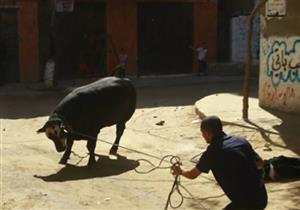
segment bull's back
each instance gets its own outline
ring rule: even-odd
[[[98,129],[115,124],[119,122],[125,122],[130,119],[135,110],[136,104],[136,91],[131,82],[127,79],[122,79],[115,77],[108,77],[78,88],[74,90],[62,100],[58,106],[57,111],[67,119],[68,123],[72,126],[74,130],[79,130],[84,131],[90,129]]]

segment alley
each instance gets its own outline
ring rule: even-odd
[[[154,167],[145,161],[137,161],[141,159],[146,159],[157,165],[162,157],[166,155],[178,155],[186,166],[193,166],[192,160],[205,149],[206,145],[199,131],[199,118],[195,111],[195,102],[208,96],[217,96],[223,93],[241,95],[242,89],[242,79],[238,77],[204,77],[188,76],[186,77],[147,78],[133,79],[138,92],[137,110],[127,125],[124,135],[121,140],[120,145],[133,150],[120,149],[118,157],[108,155],[110,145],[104,142],[113,142],[115,135],[115,127],[104,128],[100,133],[96,149],[97,163],[93,168],[86,167],[87,161],[87,149],[84,141],[74,143],[73,152],[67,166],[58,164],[61,155],[55,151],[53,143],[41,134],[37,136],[36,131],[43,125],[52,109],[69,90],[81,84],[90,81],[67,83],[60,83],[62,88],[55,91],[40,90],[36,87],[24,87],[20,93],[20,86],[5,86],[0,89],[1,131],[1,161],[3,208],[7,210],[12,209],[157,209],[163,209],[174,180],[168,169],[159,169],[147,174],[140,174]],[[185,199],[180,209],[222,209],[229,201],[214,180],[211,173],[192,181],[182,178],[182,184],[193,195],[195,199]],[[268,144],[263,137],[260,130],[230,124],[224,127],[226,132],[246,137],[254,146],[259,154],[263,157],[268,157],[274,154],[285,154],[291,156],[299,155],[300,144],[289,144],[285,147]],[[300,181],[281,183],[271,183],[267,184],[270,200],[267,209],[297,209],[300,204]],[[296,138],[297,130],[295,124],[286,124],[285,132],[290,131],[289,135]],[[254,78],[250,96],[257,99],[257,82]],[[266,134],[273,140],[282,144],[281,135]],[[290,116],[296,123],[299,118],[291,114],[286,114],[284,120],[288,121]],[[180,197],[175,194],[171,202],[176,206],[180,201]],[[131,151],[136,150],[151,155],[152,157]],[[171,166],[168,162],[164,162],[162,166]],[[272,154],[265,149],[267,146],[272,150]],[[186,192],[184,196],[191,197]]]

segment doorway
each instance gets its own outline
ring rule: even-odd
[[[158,74],[176,74],[192,72],[193,55],[192,51],[189,47],[193,42],[193,3],[139,3],[138,8],[138,56],[139,74],[143,75]]]
[[[56,13],[55,34],[56,57],[57,73],[58,78],[69,78],[98,77],[106,74],[106,8],[105,3],[92,1],[82,1],[75,4],[73,13]]]
[[[17,14],[16,10],[0,10],[0,83],[15,82],[19,82],[19,66],[18,44],[17,21]]]

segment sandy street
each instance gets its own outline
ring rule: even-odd
[[[162,157],[166,155],[179,155],[185,167],[193,167],[191,159],[205,149],[206,145],[200,134],[198,118],[195,112],[194,103],[205,96],[222,93],[240,94],[242,89],[242,81],[207,82],[201,78],[192,81],[168,84],[138,86],[138,102],[136,111],[129,122],[119,145],[148,154],[140,154],[133,151],[120,148],[118,157],[107,155],[111,146],[100,140],[113,142],[115,135],[115,127],[109,127],[101,130],[95,151],[97,155],[97,163],[91,168],[86,166],[88,161],[86,145],[85,141],[74,142],[73,153],[67,165],[57,164],[62,155],[56,152],[53,143],[42,134],[37,135],[36,130],[43,126],[53,108],[66,93],[65,91],[51,92],[45,92],[29,91],[25,94],[0,94],[1,126],[1,210],[42,210],[46,209],[59,210],[79,210],[146,209],[156,210],[164,209],[174,178],[170,173],[169,169],[158,169],[146,174],[142,174],[153,167],[147,162],[138,159],[145,159],[157,165]],[[293,144],[284,145],[281,135],[270,133],[269,137],[279,144],[271,146],[272,151],[265,151],[266,142],[258,130],[232,125],[225,126],[224,130],[228,133],[245,136],[262,157],[266,158],[280,154],[291,156],[296,156],[300,154],[299,124],[296,130],[298,118],[293,118],[295,124],[289,124],[285,131],[291,131],[289,139]],[[211,173],[193,180],[181,179],[181,184],[193,195],[195,199],[185,199],[180,209],[222,209],[229,201],[215,181]],[[268,183],[269,203],[267,210],[299,209],[300,203],[300,181],[279,183]],[[180,197],[175,194],[172,198],[173,205],[177,205],[180,201]],[[163,166],[170,166],[169,162],[163,162]],[[183,191],[184,196],[191,196]],[[254,90],[252,96],[257,97]]]

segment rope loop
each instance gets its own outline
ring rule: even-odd
[[[140,159],[136,160],[139,162],[143,161],[146,162],[153,167],[149,170],[145,171],[139,171],[135,168],[135,172],[142,174],[146,174],[151,172],[157,169],[169,169],[171,170],[173,166],[178,165],[183,165],[179,156],[170,155],[166,155],[161,158],[158,157],[154,155],[125,147],[114,143],[111,143],[102,139],[97,138],[87,135],[80,133],[72,133],[89,139],[93,139],[115,146],[117,146],[126,150],[140,154],[153,158],[160,160],[159,164],[156,166],[150,161],[146,159]],[[180,208],[184,201],[184,199],[195,199],[193,195],[181,184],[180,177],[179,175],[176,175],[173,184],[172,188],[168,196],[168,198],[165,206],[165,210],[167,210],[169,206],[174,209]],[[179,204],[175,205],[172,203],[171,198],[174,193],[175,191],[180,196],[180,200]],[[74,152],[71,152],[75,155],[80,158],[81,158],[77,164],[81,162],[81,160],[88,156],[80,156]],[[181,191],[182,188],[190,197],[184,196]],[[169,162],[170,166],[162,166],[163,162]],[[207,210],[208,209],[203,206],[200,202],[200,205],[203,209]],[[169,161],[166,160],[169,159]]]

